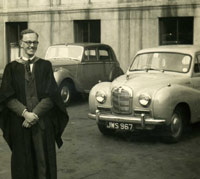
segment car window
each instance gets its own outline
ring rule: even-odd
[[[156,70],[171,71],[175,72],[186,73],[189,71],[191,60],[191,56],[190,56],[186,54],[175,53],[165,52],[152,52],[150,53],[146,53],[137,55],[132,64],[130,68],[130,71],[139,70],[148,70],[146,69],[152,70]]]
[[[110,54],[108,49],[99,49],[98,53],[99,51],[99,61],[103,62],[110,61],[111,57],[110,59]]]
[[[66,46],[53,46],[49,47],[46,53],[45,59],[53,60],[57,59],[64,60],[68,59],[81,61],[82,57],[83,49],[83,47],[79,46],[70,45]]]
[[[86,49],[84,52],[84,61],[92,62],[97,61],[97,58],[96,49]]]
[[[200,54],[198,54],[195,59],[194,68],[194,73],[200,73],[200,63],[199,65],[200,59]]]

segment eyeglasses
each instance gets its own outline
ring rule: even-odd
[[[37,41],[25,41],[21,40],[29,46],[32,44],[35,46],[37,46],[39,42]]]

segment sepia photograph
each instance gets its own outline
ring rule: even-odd
[[[200,70],[200,0],[35,0],[0,0],[0,7],[0,152],[0,179],[200,179],[200,171]]]

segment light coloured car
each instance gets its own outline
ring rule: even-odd
[[[55,79],[59,87],[60,92],[64,102],[67,106],[74,95],[78,92],[81,93],[89,93],[90,89],[96,84],[101,81],[111,81],[120,75],[124,74],[122,69],[120,67],[119,63],[116,58],[116,56],[113,50],[109,45],[97,43],[72,43],[70,44],[63,44],[53,45],[48,48],[46,52],[45,59],[51,61],[53,67]]]
[[[157,129],[161,132],[160,135],[169,142],[178,142],[183,134],[186,127],[189,123],[194,123],[200,121],[200,46],[188,45],[170,45],[168,46],[161,46],[154,48],[144,49],[139,51],[134,58],[129,68],[125,74],[117,78],[112,82],[103,82],[96,85],[91,89],[89,97],[89,118],[96,120],[99,130],[104,134],[111,134],[118,130],[130,131],[143,130],[150,130]]]

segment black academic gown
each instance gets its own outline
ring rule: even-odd
[[[22,127],[23,120],[25,119],[21,116],[8,109],[6,106],[7,101],[12,98],[16,98],[18,100],[24,105],[26,106],[26,100],[25,77],[25,71],[24,64],[14,61],[7,65],[4,71],[2,82],[0,90],[0,110],[1,108],[0,117],[0,127],[3,132],[3,136],[8,144],[12,152],[11,163],[12,175],[13,179],[35,179],[33,175],[34,171],[32,151],[31,141],[31,130],[27,128]],[[50,172],[49,179],[56,179],[56,160],[55,141],[60,148],[62,144],[61,136],[67,124],[68,120],[68,115],[65,107],[60,95],[59,96],[58,88],[53,75],[52,67],[50,62],[42,59],[40,59],[35,62],[34,67],[34,74],[35,82],[37,93],[38,100],[40,101],[44,98],[50,98],[54,104],[53,108],[39,117],[44,123],[45,147],[46,151],[47,168]]]

